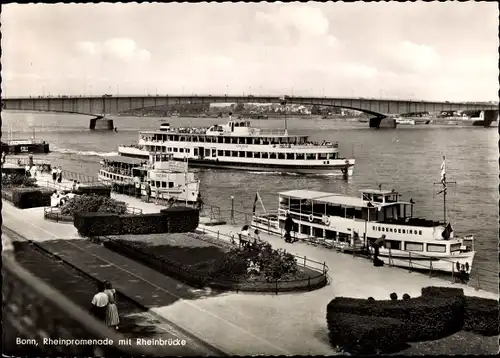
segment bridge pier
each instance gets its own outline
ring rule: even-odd
[[[90,119],[89,129],[92,130],[107,130],[111,131],[114,130],[114,125],[113,120],[107,119],[106,119],[102,116],[98,116]]]
[[[376,117],[370,118],[369,125],[370,128],[396,128],[396,120],[393,118],[386,116],[380,116]]]
[[[475,122],[474,125],[480,126],[489,127],[491,126],[492,122],[497,122],[498,125],[499,117],[499,111],[497,110],[484,110],[482,114],[483,114],[483,119],[484,120]]]

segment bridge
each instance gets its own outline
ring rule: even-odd
[[[451,102],[404,100],[400,99],[352,98],[328,97],[270,96],[210,95],[183,95],[129,96],[125,95],[119,96],[104,95],[100,96],[22,97],[2,99],[2,110],[9,110],[59,112],[94,115],[92,116],[116,115],[129,110],[138,109],[152,109],[159,106],[190,104],[235,103],[279,103],[309,105],[316,105],[357,110],[373,116],[370,122],[370,127],[379,127],[382,120],[391,115],[420,112],[430,112],[476,110],[485,111],[485,118],[498,116],[498,103],[480,102]],[[486,110],[490,115],[486,116]]]

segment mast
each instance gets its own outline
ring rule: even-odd
[[[447,209],[446,204],[447,188],[447,184],[455,184],[456,182],[446,180],[446,163],[445,156],[443,156],[443,161],[441,165],[441,181],[438,183],[433,183],[436,184],[441,184],[442,186],[442,190],[437,193],[438,195],[442,193],[443,195],[443,214],[444,224],[446,227],[447,221]]]

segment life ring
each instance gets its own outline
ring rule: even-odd
[[[469,272],[470,267],[468,262],[466,262],[465,266],[466,272]]]
[[[309,222],[313,222],[314,218],[312,214],[310,214],[309,217]]]
[[[326,216],[323,218],[323,223],[324,221],[325,225],[329,225],[330,221],[328,216]]]

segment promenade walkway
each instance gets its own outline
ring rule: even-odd
[[[264,294],[228,293],[220,295],[208,295],[203,298],[192,299],[180,297],[174,302],[168,302],[161,306],[156,305],[149,310],[163,317],[227,353],[235,355],[263,354],[274,355],[330,355],[335,354],[328,341],[328,334],[326,324],[326,304],[335,297],[344,296],[366,298],[371,296],[377,299],[388,299],[390,293],[396,292],[400,298],[405,292],[414,297],[419,296],[422,287],[431,285],[461,287],[467,295],[498,299],[498,294],[481,290],[437,278],[432,278],[420,273],[409,273],[407,270],[387,267],[375,268],[368,260],[300,242],[288,244],[278,237],[262,233],[260,238],[269,242],[276,248],[283,248],[296,255],[327,263],[331,284],[321,289],[309,292],[293,294]],[[132,206],[142,209],[144,213],[158,212],[162,207],[153,203],[146,203],[137,199],[123,195],[112,194],[112,197],[125,202]],[[200,224],[199,230],[209,232],[214,236],[239,232],[241,228],[229,225],[207,226]],[[41,213],[38,220],[29,223],[15,222],[11,216],[4,217],[4,224],[17,226],[16,230],[32,232],[37,230],[27,228],[31,225],[39,225],[43,218]],[[160,290],[166,290],[174,294],[172,286],[165,287],[163,283],[155,280],[153,286]],[[135,267],[140,264],[121,260],[121,265],[132,265],[126,267]],[[5,204],[4,212],[18,210]],[[154,277],[145,271],[141,271],[141,277]],[[55,227],[45,227],[59,237]],[[163,276],[165,282],[172,280]],[[64,224],[53,224],[60,228]],[[144,296],[145,288],[141,291]]]

